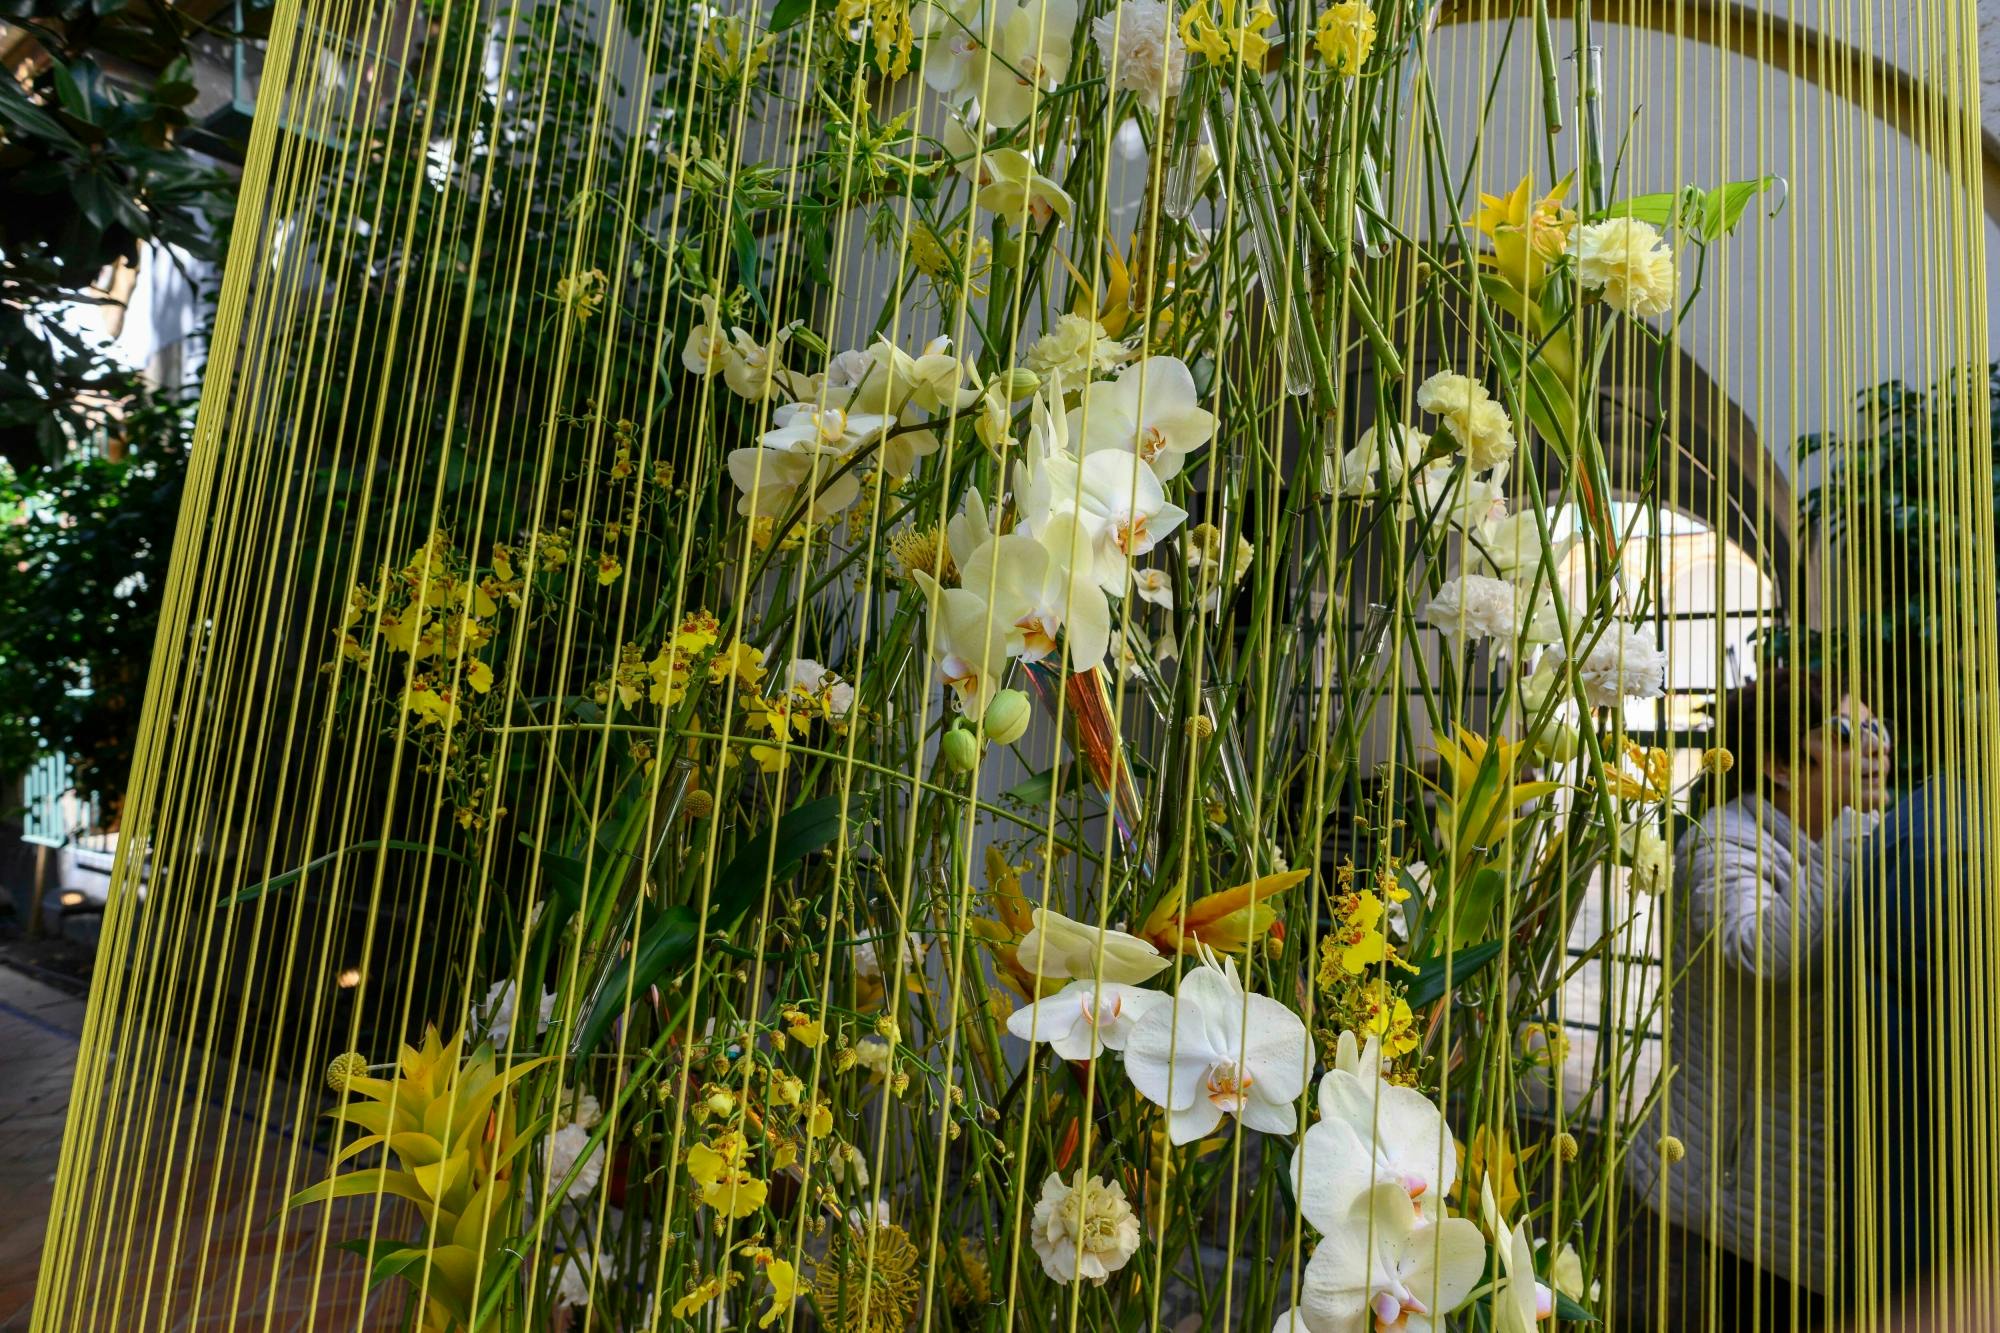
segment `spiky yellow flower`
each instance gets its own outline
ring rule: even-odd
[[[521,1187],[513,1085],[546,1061],[539,1058],[502,1067],[487,1043],[466,1054],[461,1036],[445,1042],[431,1026],[420,1047],[403,1046],[391,1077],[370,1077],[360,1055],[351,1052],[333,1063],[342,1076],[343,1103],[332,1112],[340,1129],[364,1131],[342,1147],[335,1160],[343,1164],[374,1150],[384,1164],[340,1171],[290,1197],[289,1211],[340,1198],[390,1196],[412,1203],[427,1233],[402,1251],[416,1257],[396,1272],[425,1294],[419,1329],[462,1327],[452,1312],[470,1309],[478,1298],[477,1274],[497,1270],[499,1248],[513,1233]]]
[[[602,270],[595,268],[567,275],[558,281],[555,294],[557,302],[573,320],[580,324],[586,322],[596,315],[602,306],[608,291],[608,278]]]
[[[1261,67],[1272,45],[1263,31],[1276,23],[1276,15],[1268,5],[1259,2],[1252,7],[1251,0],[1216,0],[1213,12],[1208,0],[1197,0],[1182,13],[1180,24],[1181,37],[1186,46],[1212,62],[1221,63],[1233,56],[1254,67]]]
[[[891,534],[888,541],[890,557],[900,578],[914,583],[918,571],[928,575],[941,584],[949,585],[957,583],[958,573],[942,527],[905,527]]]
[[[921,1294],[918,1251],[904,1230],[892,1223],[842,1230],[815,1272],[813,1290],[816,1307],[832,1333],[903,1333],[914,1318]]]
[[[919,221],[908,230],[907,247],[910,260],[931,282],[956,290],[962,280],[968,296],[984,296],[987,290],[986,280],[991,268],[992,246],[990,239],[976,235],[968,243],[966,229],[958,228],[942,234],[929,224]]]
[[[990,1269],[982,1247],[967,1238],[960,1238],[955,1247],[955,1255],[946,1261],[945,1292],[948,1301],[954,1309],[974,1308],[985,1305],[992,1300],[992,1285]]]

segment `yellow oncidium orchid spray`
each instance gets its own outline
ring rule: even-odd
[[[328,1081],[347,1096],[326,1115],[365,1131],[336,1152],[334,1167],[376,1147],[386,1148],[398,1165],[348,1171],[304,1189],[288,1200],[288,1210],[347,1197],[391,1195],[414,1204],[426,1230],[422,1239],[403,1245],[377,1245],[371,1255],[376,1279],[398,1275],[425,1293],[418,1329],[441,1330],[470,1326],[479,1298],[479,1282],[500,1270],[499,1248],[513,1231],[519,1182],[515,1155],[538,1140],[518,1135],[511,1090],[517,1082],[547,1061],[541,1056],[501,1069],[490,1046],[482,1042],[469,1057],[462,1057],[463,1033],[445,1043],[434,1026],[427,1028],[422,1047],[403,1046],[394,1078],[376,1078],[359,1071],[360,1057],[344,1056],[329,1069]]]
[[[1268,902],[1308,879],[1309,871],[1294,870],[1265,876],[1251,882],[1203,897],[1184,908],[1185,886],[1176,887],[1155,908],[1139,930],[1140,936],[1166,952],[1197,953],[1202,945],[1224,955],[1241,955],[1278,926],[1278,915]]]

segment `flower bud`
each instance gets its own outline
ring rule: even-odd
[[[1735,762],[1733,754],[1729,749],[1722,747],[1713,747],[1703,752],[1700,762],[1701,771],[1705,774],[1719,776],[1728,773],[1734,766]]]
[[[1580,1146],[1574,1135],[1564,1130],[1555,1137],[1555,1149],[1559,1160],[1565,1163],[1574,1162],[1580,1156]]]
[[[1197,714],[1186,722],[1186,727],[1189,737],[1197,742],[1207,739],[1213,735],[1215,729],[1213,721],[1205,715]]]
[[[1000,376],[996,382],[1004,391],[1011,402],[1021,402],[1035,394],[1041,386],[1041,379],[1035,372],[1024,367],[1018,367]]]
[[[955,724],[944,736],[940,744],[941,753],[947,765],[953,772],[963,774],[971,772],[977,764],[979,753],[978,741],[972,732]]]
[[[1026,731],[1032,718],[1031,702],[1024,692],[1012,689],[1004,689],[997,692],[986,710],[983,721],[986,736],[991,741],[1003,745],[1015,743]]]
[[[1685,1144],[1677,1137],[1669,1135],[1661,1139],[1659,1145],[1660,1154],[1664,1162],[1669,1165],[1677,1164],[1686,1157]]]
[[[339,1094],[347,1091],[353,1079],[367,1076],[368,1066],[366,1058],[358,1052],[350,1051],[336,1057],[330,1062],[325,1072],[325,1080],[328,1087]]]
[[[1550,762],[1561,763],[1573,762],[1581,752],[1580,737],[1576,727],[1560,721],[1553,721],[1537,738],[1534,748],[1539,755]]]
[[[687,793],[683,806],[683,815],[690,820],[698,820],[706,818],[712,813],[714,806],[713,796],[706,789],[696,788]]]

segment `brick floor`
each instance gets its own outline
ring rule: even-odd
[[[115,1271],[74,1285],[97,1296],[97,1304],[65,1315],[65,1330],[313,1330],[329,1333],[397,1328],[401,1300],[386,1290],[368,1301],[363,1260],[321,1242],[322,1214],[298,1214],[280,1229],[286,1164],[292,1162],[294,1188],[320,1175],[325,1158],[262,1127],[256,1113],[261,1086],[248,1079],[228,1106],[217,1096],[163,1120],[162,1134],[178,1121],[183,1135],[173,1160],[145,1171],[143,1180],[120,1184],[120,1194],[147,1204],[129,1213],[112,1245],[79,1248],[99,1263],[114,1249],[126,1255],[122,1279]],[[0,1333],[19,1333],[29,1327],[84,1009],[83,1002],[0,966]],[[335,1204],[335,1235],[366,1234],[369,1200],[348,1200]],[[186,1145],[197,1136],[201,1147],[190,1153]]]

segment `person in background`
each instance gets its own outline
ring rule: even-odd
[[[1707,807],[1679,839],[1663,931],[1664,974],[1670,982],[1663,1089],[1655,1110],[1634,1125],[1623,1177],[1629,1204],[1620,1255],[1621,1327],[1635,1329],[1805,1329],[1818,1327],[1844,1303],[1839,1247],[1852,1229],[1836,1211],[1847,1208],[1841,1137],[1847,1094],[1837,1051],[1849,1040],[1836,967],[1852,965],[1852,950],[1835,945],[1859,835],[1886,802],[1890,752],[1886,730],[1860,701],[1833,693],[1816,673],[1770,668],[1756,681],[1717,699],[1715,742],[1731,751],[1734,763],[1715,779]]]

